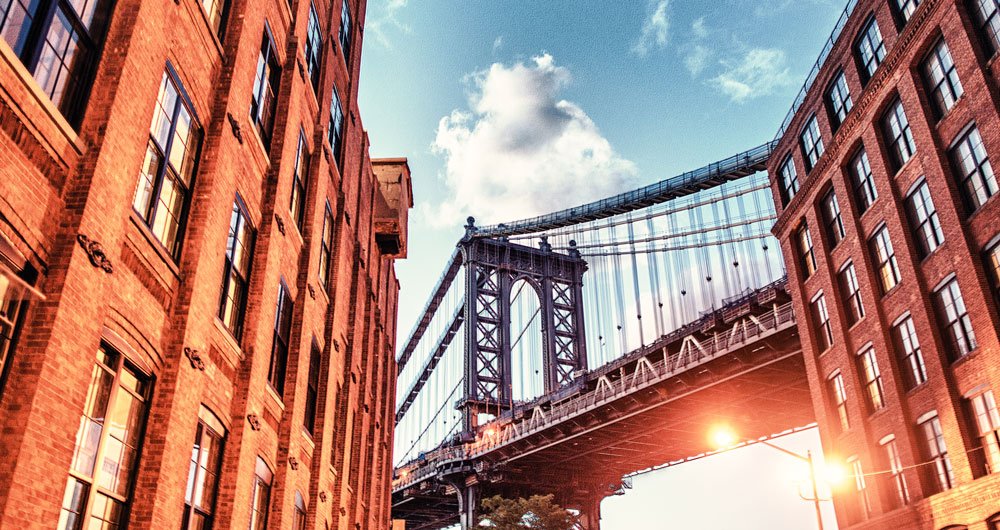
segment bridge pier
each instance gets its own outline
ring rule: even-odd
[[[600,530],[601,509],[602,496],[595,495],[587,500],[585,504],[580,509],[580,526],[581,530]]]
[[[479,499],[479,485],[463,485],[460,486],[456,485],[456,493],[458,497],[459,511],[459,520],[461,530],[473,530],[478,526],[477,513],[477,507]]]

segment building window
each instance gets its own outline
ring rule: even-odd
[[[202,406],[199,417],[191,458],[185,498],[185,509],[182,530],[211,530],[213,521],[213,516],[225,434],[225,430],[221,422],[209,411]]]
[[[873,260],[876,264],[880,287],[883,294],[887,293],[901,281],[901,277],[897,262],[889,235],[887,227],[883,225],[876,232],[869,241],[869,246]]]
[[[325,209],[320,252],[319,273],[322,286],[328,290],[330,286],[330,278],[332,266],[331,256],[334,237],[334,218],[328,202]]]
[[[832,128],[835,132],[845,120],[848,114],[852,110],[853,104],[844,73],[840,71],[831,83],[826,94],[826,102]]]
[[[315,93],[319,93],[320,70],[320,66],[322,46],[322,39],[318,15],[314,4],[310,1],[305,46],[305,54],[307,70],[310,78],[311,84]]]
[[[949,346],[951,360],[957,360],[978,347],[970,319],[956,278],[952,278],[946,282],[934,292],[936,310],[943,330],[947,332],[947,339]]]
[[[922,180],[912,192],[907,196],[906,203],[907,213],[911,224],[915,229],[915,238],[917,243],[919,257],[924,258],[939,247],[945,241],[939,218],[932,200],[926,181]]]
[[[812,316],[814,321],[815,333],[816,340],[819,347],[819,352],[824,352],[833,345],[834,339],[827,306],[825,301],[825,297],[821,292],[811,303]]]
[[[293,303],[283,278],[279,284],[273,335],[273,341],[268,374],[268,382],[279,396],[283,396],[283,392],[290,341]]]
[[[26,276],[32,279],[35,274],[34,269],[27,265],[22,259],[18,258],[15,264],[4,252],[4,247],[11,245],[1,233],[0,235],[0,395],[2,395],[8,369],[11,364],[15,343],[18,339],[24,320],[23,316],[27,305],[27,300],[34,292],[33,288],[22,277]]]
[[[328,141],[339,169],[341,169],[341,152],[343,145],[343,126],[344,116],[340,98],[336,86],[332,91],[332,97],[330,113],[330,119],[328,135]]]
[[[985,46],[989,55],[993,55],[1000,47],[1000,2],[997,0],[972,0],[974,14],[979,27],[980,33],[983,37],[985,41]]]
[[[986,252],[986,270],[995,296],[1000,302],[1000,240],[990,246]]]
[[[860,460],[855,455],[846,460],[851,467],[854,480],[855,494],[857,505],[856,504],[857,515],[862,519],[867,519],[871,514],[871,504],[868,494],[865,476]]]
[[[884,389],[880,371],[873,347],[868,347],[859,353],[857,358],[859,369],[868,399],[868,404],[872,412],[882,409],[885,405],[884,398]]]
[[[909,124],[900,100],[896,100],[882,120],[885,137],[894,165],[894,169],[898,171],[913,155],[916,149],[915,144]]]
[[[224,0],[200,0],[211,28],[216,34],[221,41],[224,35],[224,22],[228,14],[229,2]]]
[[[112,10],[112,3],[108,0],[91,0],[87,2],[63,0],[9,1],[0,3],[0,34],[46,94],[73,127],[79,126],[88,97],[102,46],[104,32]]]
[[[103,345],[98,350],[85,405],[76,435],[76,441],[57,528],[61,530],[76,530],[82,528],[127,528],[126,520],[147,412],[151,385],[147,377],[126,363],[119,353]]]
[[[843,222],[841,211],[834,189],[830,189],[824,196],[821,201],[822,216],[824,221],[826,232],[831,248],[837,246],[846,236],[845,228]]]
[[[849,430],[850,426],[846,401],[847,401],[846,390],[842,376],[839,372],[828,379],[827,384],[830,400],[831,407],[839,420],[837,424],[840,433]]]
[[[311,348],[307,383],[304,418],[304,426],[310,435],[315,436],[316,421],[321,362],[321,353],[318,344],[314,341]]]
[[[871,16],[861,33],[855,46],[862,82],[865,83],[872,78],[881,63],[885,57],[886,51],[880,30],[877,22],[873,15]]]
[[[838,281],[849,325],[852,326],[865,317],[865,311],[863,305],[855,268],[853,263],[849,263],[838,273]]]
[[[796,231],[796,241],[800,263],[804,278],[808,278],[817,271],[817,265],[810,233],[807,226],[804,224]]]
[[[783,201],[783,205],[787,205],[799,190],[799,184],[793,158],[789,155],[782,164],[779,170],[781,181],[781,196]]]
[[[238,341],[241,337],[249,284],[249,279],[255,236],[246,208],[238,194],[233,205],[228,234],[219,315],[222,322]]]
[[[295,493],[295,501],[292,526],[293,530],[306,530],[306,508],[304,500],[301,494],[297,490]]]
[[[341,21],[339,32],[339,39],[342,50],[345,63],[349,64],[350,60],[350,53],[352,34],[351,36],[352,24],[350,10],[348,4],[348,0],[342,0]]]
[[[977,210],[991,197],[998,192],[997,182],[992,167],[984,147],[978,128],[974,126],[962,136],[951,150],[952,158],[961,178],[960,186],[969,212],[973,212]]]
[[[155,237],[175,260],[179,257],[183,229],[200,141],[199,128],[193,118],[190,103],[181,95],[183,91],[168,70],[162,78],[150,128],[150,136],[139,176],[133,203],[133,207],[150,229]]]
[[[993,392],[989,390],[973,397],[970,401],[979,436],[979,445],[983,455],[986,473],[994,473],[1000,471],[1000,413],[997,408]]]
[[[300,129],[293,174],[293,183],[290,198],[290,212],[292,217],[300,231],[303,229],[309,162],[309,149],[306,140],[304,131]]]
[[[963,91],[949,48],[942,38],[935,46],[922,64],[922,72],[934,105],[937,116],[942,117],[953,107],[958,98],[962,97]]]
[[[894,0],[895,5],[898,16],[904,25],[907,21],[908,22],[913,13],[920,4],[920,0]]]
[[[804,158],[807,172],[811,171],[824,151],[824,147],[817,120],[815,115],[812,115],[807,122],[800,136],[800,144]]]
[[[254,483],[252,488],[250,530],[266,530],[269,511],[270,496],[273,477],[273,473],[264,461],[259,456],[256,462]]]
[[[939,419],[935,414],[933,416],[919,423],[924,439],[924,450],[929,463],[930,473],[938,492],[947,490],[954,486],[954,474],[944,439]]]
[[[909,390],[927,381],[927,376],[921,348],[911,316],[907,316],[894,327],[894,340],[897,352],[902,364],[909,369],[904,371],[906,384]]]
[[[889,466],[889,472],[888,479],[895,494],[892,500],[892,506],[897,507],[905,505],[909,503],[909,494],[907,485],[899,452],[894,437],[889,436],[880,442],[884,453],[885,459]]]
[[[862,148],[859,152],[852,160],[849,171],[851,178],[856,202],[858,207],[859,213],[864,214],[874,203],[878,197],[868,157],[866,151]]]
[[[269,150],[274,123],[281,70],[276,50],[269,28],[265,24],[265,28],[262,38],[261,48],[259,53],[253,87],[252,99],[250,109],[250,117],[256,128],[265,147]]]

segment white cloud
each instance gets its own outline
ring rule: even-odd
[[[692,26],[692,31],[694,35],[697,39],[703,39],[707,37],[709,33],[709,31],[705,21],[705,17],[703,16],[693,21]]]
[[[658,0],[650,3],[650,11],[645,20],[639,38],[630,50],[637,55],[642,56],[646,56],[654,47],[662,49],[666,45],[668,38],[668,31],[670,22],[667,13],[669,0]]]
[[[533,58],[528,64],[518,63],[508,66],[497,62],[488,69],[470,76],[472,84],[468,110],[456,110],[440,120],[432,150],[445,158],[444,182],[449,196],[438,207],[426,207],[424,212],[432,224],[453,226],[473,214],[481,224],[513,220],[573,206],[629,189],[633,186],[636,169],[633,163],[619,156],[585,112],[575,104],[559,98],[560,93],[572,79],[569,70],[556,65],[551,55],[544,54]]]
[[[685,55],[684,60],[685,66],[693,77],[699,76],[705,69],[708,65],[709,60],[712,54],[711,50],[702,44],[697,44],[689,47]]]
[[[724,61],[725,71],[711,80],[712,84],[736,103],[742,103],[748,100],[772,94],[777,89],[795,84],[786,63],[786,56],[782,50],[773,48],[752,48],[739,61]]]
[[[492,47],[492,51],[495,53],[501,49],[504,43],[504,40],[502,35],[497,37],[496,38],[493,43]]]
[[[386,0],[383,7],[376,16],[366,22],[366,27],[374,36],[377,41],[388,49],[394,49],[390,39],[388,29],[392,28],[404,34],[412,34],[412,29],[398,18],[398,13],[407,6],[409,0]]]

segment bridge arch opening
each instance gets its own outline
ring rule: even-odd
[[[511,294],[509,340],[511,355],[511,397],[516,402],[530,401],[545,393],[544,344],[542,329],[542,315],[539,287],[532,281],[526,278],[519,278],[511,284]]]

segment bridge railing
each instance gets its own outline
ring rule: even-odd
[[[795,316],[791,302],[773,306],[772,310],[759,316],[748,316],[736,322],[728,331],[716,332],[706,340],[698,340],[692,335],[684,338],[679,350],[671,353],[666,346],[639,358],[629,373],[621,368],[614,379],[608,374],[600,376],[595,387],[586,393],[552,405],[547,409],[540,406],[523,413],[522,419],[517,420],[507,417],[480,426],[476,441],[462,445],[446,447],[427,453],[419,459],[398,468],[393,483],[394,492],[416,484],[435,474],[438,465],[475,458],[502,446],[542,431],[571,417],[585,413],[619,399],[629,394],[659,383],[682,372],[709,362],[747,344],[795,324]]]

